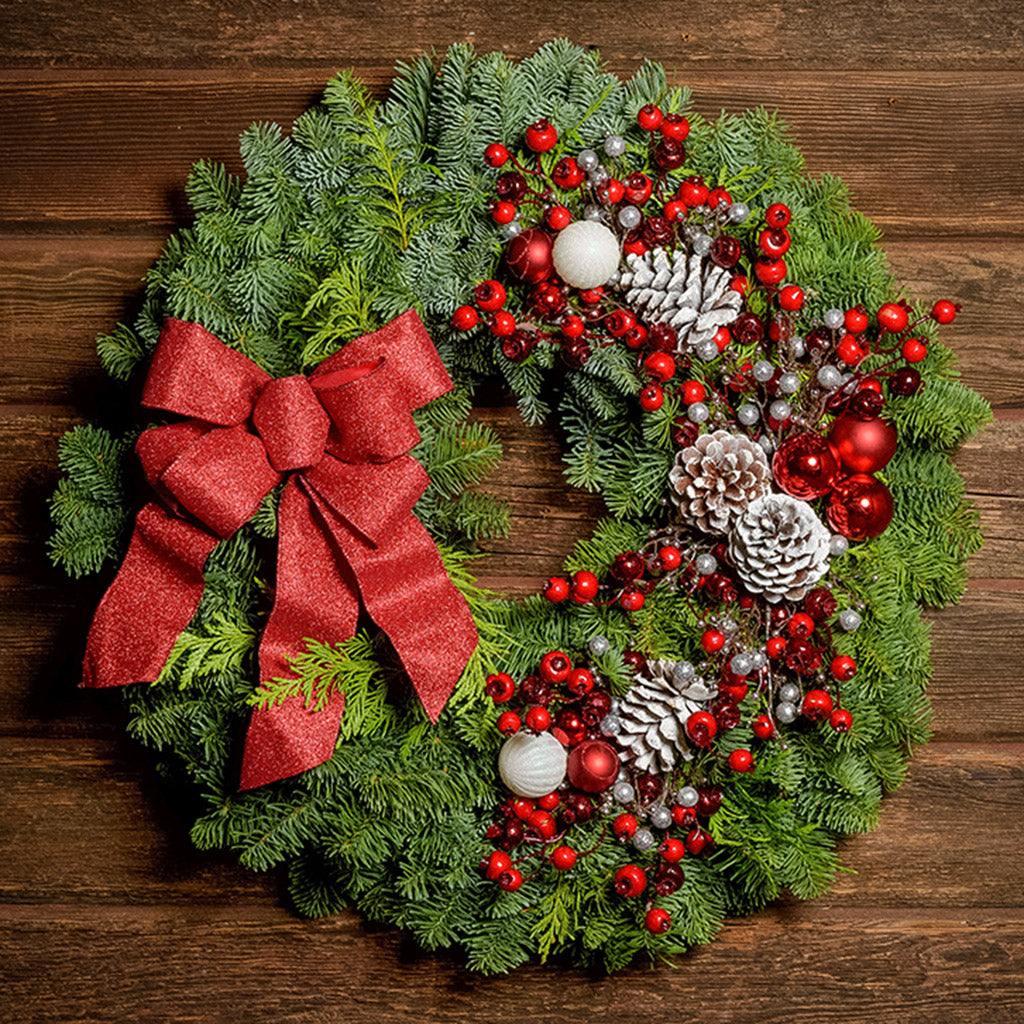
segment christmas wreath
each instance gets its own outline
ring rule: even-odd
[[[313,917],[350,905],[409,931],[424,948],[462,947],[472,969],[496,973],[553,953],[616,970],[642,954],[662,959],[713,937],[726,915],[750,912],[786,891],[805,899],[825,891],[837,871],[836,838],[874,827],[883,793],[901,783],[912,746],[927,739],[928,632],[919,608],[955,601],[965,584],[964,558],[981,543],[975,516],[947,453],[988,418],[985,401],[955,380],[951,353],[935,337],[959,308],[945,298],[924,307],[898,297],[871,223],[851,209],[841,181],[810,178],[778,118],[762,109],[705,121],[653,63],[622,83],[591,53],[559,40],[519,63],[455,45],[438,67],[427,57],[399,70],[388,99],[378,105],[352,75],[340,74],[290,132],[258,123],[241,136],[244,180],[201,161],[187,183],[196,222],[173,236],[147,276],[140,316],[98,340],[99,359],[117,382],[145,381],[137,425],[118,430],[80,425],[62,439],[50,555],[74,576],[121,564],[89,632],[84,684],[123,687],[131,735],[155,751],[170,783],[189,788],[200,806],[191,837],[200,849],[227,848],[256,871],[285,864],[295,908]],[[479,541],[506,530],[510,509],[480,486],[502,454],[493,430],[469,418],[475,386],[494,375],[508,383],[527,422],[553,417],[564,437],[567,482],[601,494],[610,514],[534,598],[514,602],[479,590],[470,569]]]

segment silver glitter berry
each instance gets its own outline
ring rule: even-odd
[[[701,360],[705,362],[710,362],[717,358],[720,354],[717,344],[712,340],[708,339],[697,344],[695,348],[696,353]]]
[[[780,687],[778,694],[781,701],[794,704],[800,700],[801,694],[800,687],[792,683],[787,683]]]
[[[638,851],[642,852],[650,850],[655,844],[655,840],[653,835],[648,828],[638,829],[632,838],[632,845]]]
[[[649,820],[652,827],[661,830],[669,828],[672,823],[672,819],[671,812],[663,806],[651,807]]]
[[[788,344],[788,349],[793,359],[801,359],[806,353],[806,345],[805,340],[802,336],[796,335],[789,339]]]
[[[608,714],[600,721],[600,728],[603,734],[614,736],[618,734],[621,729],[621,720],[615,714]]]
[[[854,609],[844,609],[839,616],[839,623],[842,629],[848,632],[855,631],[861,625],[862,619],[861,615]]]
[[[696,805],[699,800],[699,794],[695,787],[689,786],[684,786],[678,792],[676,798],[677,804],[684,807],[691,807]]]
[[[798,710],[794,704],[784,701],[777,704],[775,711],[775,716],[779,722],[786,724],[792,723],[796,718],[798,714]]]
[[[743,403],[737,411],[737,417],[740,423],[746,426],[750,426],[756,423],[760,417],[760,411],[758,407],[752,403]]]
[[[521,224],[516,219],[510,222],[501,226],[500,231],[502,238],[506,241],[510,241],[521,233],[523,229]]]
[[[794,394],[799,390],[800,384],[800,380],[798,375],[793,373],[785,373],[780,376],[778,384],[779,391],[784,394]]]
[[[792,407],[789,402],[778,398],[769,405],[769,413],[771,417],[780,422],[787,420],[791,415],[792,411]]]
[[[603,148],[606,154],[610,157],[616,158],[621,156],[625,153],[626,147],[626,142],[621,136],[615,135],[609,135],[605,140]]]
[[[763,668],[767,663],[768,659],[766,653],[762,650],[758,650],[751,653],[753,671],[757,671]]]
[[[596,151],[592,149],[583,149],[577,156],[576,161],[581,170],[588,173],[598,167],[600,163],[600,159]]]
[[[715,571],[717,567],[717,561],[713,555],[709,554],[700,554],[695,561],[695,565],[698,573],[703,576],[709,575]]]
[[[693,665],[689,661],[677,662],[672,671],[673,681],[682,686],[688,685],[695,675],[695,670]]]
[[[628,782],[620,781],[613,787],[613,796],[616,802],[623,804],[629,804],[635,799],[635,788]]]
[[[750,211],[748,205],[742,202],[733,202],[728,209],[728,217],[731,222],[735,224],[743,223],[749,217]]]
[[[840,534],[833,534],[830,541],[830,554],[835,557],[845,554],[848,549],[849,545],[847,538]]]
[[[824,325],[832,330],[837,329],[843,325],[845,319],[843,311],[833,308],[826,311],[823,316]]]
[[[596,635],[591,637],[588,643],[588,648],[591,654],[598,657],[603,655],[609,651],[610,647],[610,642],[604,635]]]
[[[631,230],[639,225],[642,219],[642,215],[639,209],[635,206],[627,204],[619,209],[617,216],[620,225],[627,230]]]
[[[708,406],[701,402],[695,402],[690,405],[687,410],[687,415],[690,420],[695,423],[700,424],[704,422],[708,419],[710,412]]]
[[[772,363],[766,360],[759,360],[754,363],[752,370],[753,375],[756,380],[763,383],[771,379],[774,373],[775,369]]]
[[[744,676],[750,673],[754,667],[754,663],[752,655],[746,652],[740,652],[732,657],[730,661],[730,669],[736,676]]]
[[[766,434],[765,434],[758,438],[758,443],[767,456],[771,456],[774,451],[775,447],[773,440]]]
[[[826,364],[819,368],[817,375],[817,379],[820,385],[825,388],[831,390],[839,386],[842,382],[842,375],[836,367]]]
[[[598,165],[588,175],[590,182],[595,185],[599,185],[603,184],[609,180],[610,175],[606,167],[602,165]]]
[[[710,252],[712,244],[712,239],[709,235],[701,233],[695,236],[692,241],[691,245],[694,252],[701,256],[706,256]]]
[[[584,209],[584,220],[600,222],[603,218],[604,212],[601,207],[593,204],[589,204]]]

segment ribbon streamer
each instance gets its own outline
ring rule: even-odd
[[[451,380],[416,312],[411,310],[374,333],[357,338],[306,376],[275,379],[197,324],[168,319],[155,350],[142,398],[143,405],[189,418],[184,421],[145,430],[135,448],[156,498],[139,511],[125,561],[97,609],[87,642],[82,686],[102,688],[156,680],[178,637],[194,616],[204,589],[203,566],[215,546],[250,519],[267,493],[284,480],[279,512],[275,600],[259,646],[260,679],[291,676],[289,657],[300,652],[306,637],[337,643],[354,635],[361,604],[390,639],[431,721],[436,721],[479,640],[468,606],[447,575],[433,541],[412,510],[430,481],[423,467],[409,454],[420,439],[411,411],[451,389]],[[254,709],[246,737],[240,787],[246,790],[297,774],[331,758],[344,712],[344,695],[336,691],[321,711],[310,711],[298,695],[278,706]]]

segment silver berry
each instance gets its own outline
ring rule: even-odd
[[[605,140],[603,148],[606,154],[610,157],[616,158],[621,156],[625,153],[626,147],[626,142],[621,136],[615,135],[609,135]]]
[[[801,359],[806,353],[806,346],[805,339],[799,335],[795,335],[789,339],[788,344],[790,355],[795,359]]]
[[[795,703],[800,700],[801,694],[800,687],[792,683],[787,683],[780,687],[779,692],[779,697],[781,701],[788,703]]]
[[[798,709],[794,704],[783,701],[776,705],[775,712],[775,716],[777,720],[785,724],[792,723],[796,718],[798,714]]]
[[[769,381],[774,374],[775,369],[772,363],[766,360],[759,360],[754,363],[752,370],[753,375],[756,380],[762,383]]]
[[[598,167],[600,163],[600,159],[596,151],[588,148],[581,151],[578,155],[576,161],[581,170],[588,173]]]
[[[743,223],[749,217],[750,211],[748,205],[742,202],[733,202],[728,209],[728,217],[731,222],[735,224]]]
[[[708,234],[701,233],[694,237],[691,244],[693,251],[700,256],[706,256],[710,252],[712,244],[712,239]]]
[[[672,823],[672,819],[671,812],[664,806],[651,807],[649,820],[652,827],[661,830],[669,828]]]
[[[673,680],[679,685],[682,686],[688,685],[695,675],[695,670],[693,665],[689,661],[677,662],[672,671]]]
[[[817,379],[820,385],[825,388],[831,390],[837,388],[842,382],[842,376],[840,372],[836,367],[826,364],[819,368],[817,375]]]
[[[618,734],[621,729],[621,720],[615,714],[608,714],[600,721],[600,729],[603,734],[613,736]]]
[[[599,222],[603,220],[604,212],[601,207],[591,203],[584,208],[584,220]]]
[[[800,380],[798,375],[793,373],[785,373],[780,376],[778,384],[779,391],[784,394],[794,394],[799,390],[800,384]]]
[[[710,412],[708,406],[701,402],[695,402],[690,405],[687,410],[687,416],[693,422],[699,424],[703,423],[708,419]]]
[[[732,657],[730,661],[730,669],[736,676],[746,676],[754,669],[754,661],[752,655],[746,652],[740,652]]]
[[[856,610],[851,608],[843,610],[839,616],[839,623],[842,629],[848,632],[855,631],[861,625],[862,617]]]
[[[521,234],[523,229],[518,220],[514,220],[501,226],[500,231],[501,236],[505,241],[509,241]]]
[[[643,828],[637,830],[632,839],[632,845],[637,851],[644,852],[649,850],[655,845],[655,840],[653,835],[650,830]]]
[[[627,230],[631,230],[639,225],[642,219],[642,215],[640,211],[637,207],[630,204],[626,204],[620,208],[617,217],[621,226]]]
[[[778,398],[769,405],[769,413],[771,417],[780,422],[788,420],[792,413],[792,407],[789,402]]]
[[[833,534],[830,541],[830,554],[835,557],[845,554],[848,549],[849,545],[847,538],[840,534]]]
[[[623,804],[629,804],[635,799],[635,788],[628,782],[620,781],[613,787],[613,796],[616,802]]]
[[[709,554],[700,554],[695,561],[695,566],[698,573],[702,576],[706,576],[714,573],[717,567],[717,561],[713,555]]]
[[[774,452],[775,446],[773,440],[766,434],[764,434],[756,440],[757,442],[765,453],[766,455],[770,456]]]
[[[740,423],[746,426],[752,426],[760,419],[760,410],[755,404],[747,402],[742,405],[737,411],[737,417]]]
[[[699,800],[699,794],[695,787],[689,786],[684,786],[678,792],[676,798],[677,804],[684,807],[691,807],[696,805]]]
[[[604,635],[595,635],[588,641],[588,648],[591,654],[596,657],[600,657],[608,652],[610,648],[610,642]]]
[[[826,311],[823,316],[823,320],[826,327],[835,330],[842,326],[844,322],[844,312],[836,308],[833,308]]]
[[[717,345],[713,340],[709,339],[697,344],[695,348],[696,353],[701,360],[705,362],[709,362],[717,358],[720,353]]]

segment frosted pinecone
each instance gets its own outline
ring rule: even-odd
[[[646,664],[651,678],[638,675],[632,688],[620,701],[618,715],[621,725],[616,737],[619,743],[632,752],[636,770],[644,772],[666,772],[672,769],[679,759],[691,760],[685,728],[686,721],[693,712],[703,709],[717,694],[717,686],[697,677],[688,663],[654,659]]]
[[[824,576],[829,566],[830,533],[808,503],[785,494],[771,494],[752,501],[733,524],[728,543],[729,558],[739,577],[751,592],[762,594],[771,603],[785,599],[798,601]]]
[[[719,534],[729,533],[734,519],[745,511],[750,503],[770,492],[772,477],[768,460],[762,448],[744,435],[717,430],[699,436],[693,445],[678,452],[669,474],[671,499],[680,509],[684,519],[696,525],[706,533]]]
[[[628,269],[621,272],[618,284],[625,292],[625,304],[649,321],[667,323],[678,332],[677,351],[683,353],[712,338],[720,327],[732,324],[738,317],[742,303],[742,296],[730,287],[731,272],[694,253],[689,256],[681,249],[669,255],[664,248],[658,247],[643,254],[629,254],[626,259]]]

